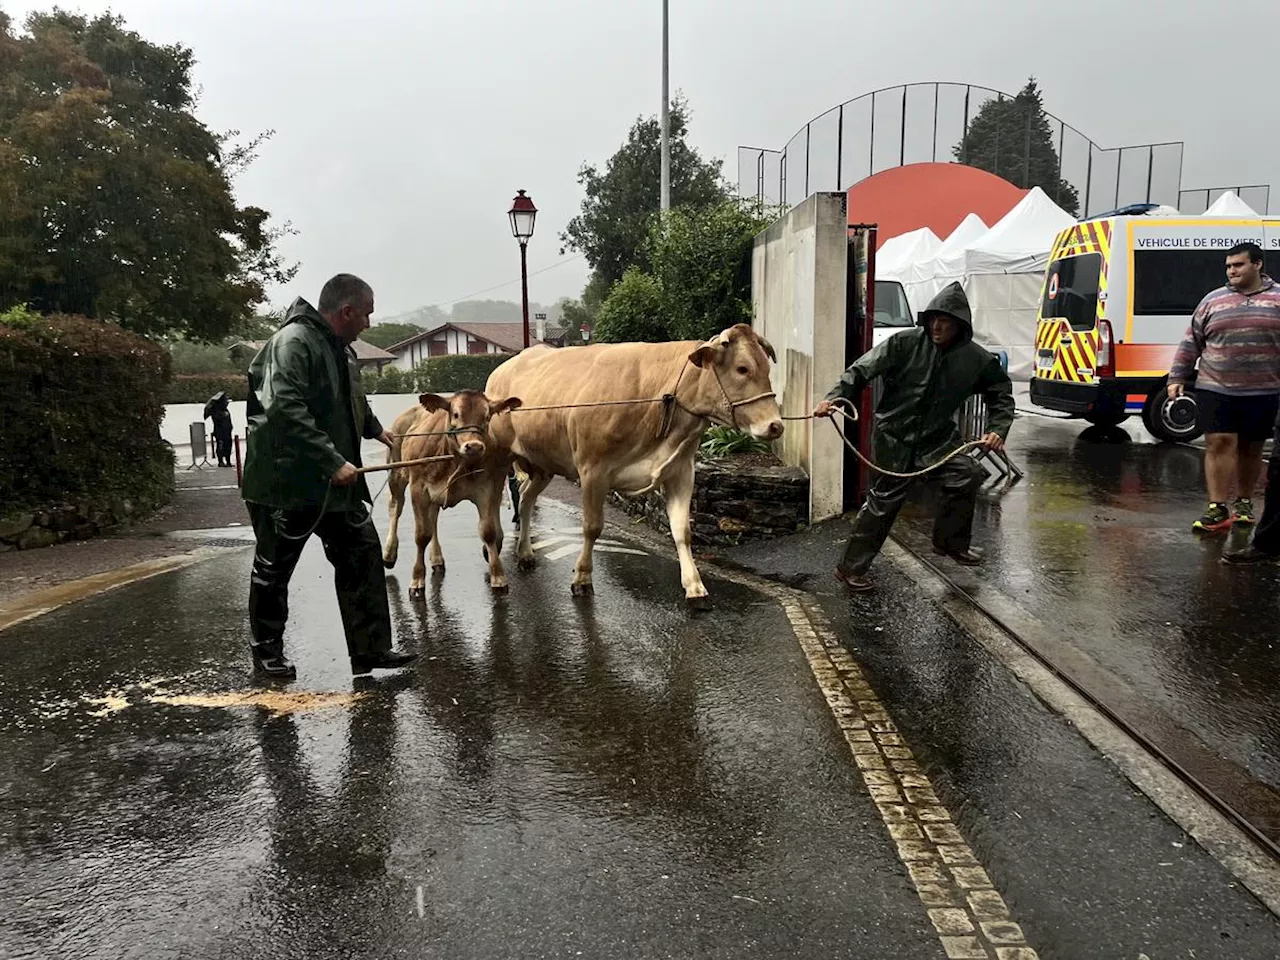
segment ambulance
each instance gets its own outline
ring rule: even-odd
[[[1166,393],[1167,373],[1196,306],[1206,294],[1226,284],[1225,252],[1239,242],[1256,242],[1264,250],[1264,270],[1271,275],[1280,271],[1280,219],[1161,215],[1153,205],[1139,205],[1088,220],[1061,231],[1054,241],[1043,284],[1035,334],[1035,367],[1030,382],[1030,401],[1041,408],[1070,414],[1100,425],[1115,425],[1138,413],[1148,431],[1161,441],[1188,442],[1199,436],[1194,396],[1187,395],[1171,402]]]

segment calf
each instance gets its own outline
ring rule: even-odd
[[[505,593],[509,587],[500,557],[503,539],[500,517],[502,490],[512,463],[510,448],[497,442],[490,427],[492,418],[519,407],[522,401],[515,397],[495,401],[478,391],[460,391],[447,400],[435,394],[421,394],[419,404],[402,413],[393,426],[394,439],[388,463],[448,455],[450,459],[393,469],[390,479],[390,528],[384,552],[384,565],[393,566],[398,556],[398,526],[406,488],[410,490],[416,526],[416,558],[409,594],[410,599],[425,599],[425,552],[429,544],[432,572],[443,573],[445,564],[437,532],[438,512],[466,500],[475,503],[479,516],[479,531],[489,562],[489,584],[494,593]]]

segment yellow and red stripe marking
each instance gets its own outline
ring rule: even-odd
[[[1052,369],[1038,374],[1048,379],[1090,384],[1096,382],[1097,353],[1100,343],[1096,328],[1085,331],[1073,331],[1068,322],[1059,318],[1040,319],[1037,329],[1036,350],[1051,349],[1055,352]],[[1051,262],[1068,257],[1097,253],[1103,258],[1099,276],[1099,293],[1097,307],[1097,319],[1106,319],[1108,265],[1112,233],[1111,220],[1083,222],[1058,234],[1051,252]]]

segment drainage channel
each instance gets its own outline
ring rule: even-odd
[[[1018,632],[1007,621],[953,579],[929,557],[896,535],[894,541],[942,582],[950,592],[970,605],[1019,647],[1097,710],[1251,839],[1276,862],[1280,864],[1280,795],[1234,764],[1213,753],[1189,733],[1134,698],[1121,696],[1122,684],[1099,677],[1087,680],[1042,645]]]

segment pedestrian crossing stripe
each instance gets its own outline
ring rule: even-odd
[[[549,536],[531,544],[534,551],[548,550],[544,555],[547,560],[554,561],[581,552],[581,530],[563,532],[576,535]],[[621,540],[598,539],[594,549],[599,552],[625,554],[639,556],[650,556],[646,551],[625,546]]]

